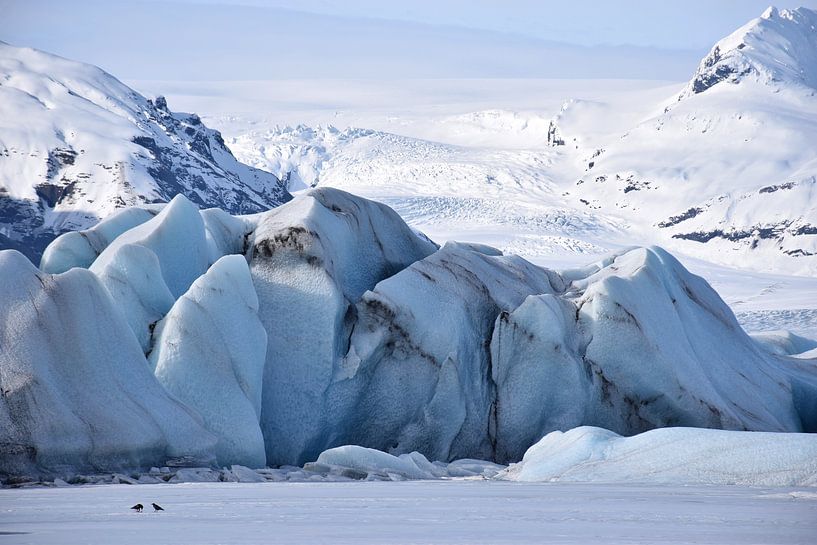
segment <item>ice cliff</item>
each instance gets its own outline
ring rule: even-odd
[[[216,209],[200,211],[181,195],[164,207],[121,212],[81,235],[67,233],[48,246],[40,272],[14,250],[0,252],[0,339],[0,472],[4,476],[166,465],[301,465],[333,447],[354,444],[398,455],[416,451],[433,460],[479,458],[515,462],[546,433],[584,425],[602,426],[625,436],[668,426],[787,432],[817,431],[817,370],[811,361],[771,353],[739,327],[732,313],[711,287],[660,248],[635,248],[580,270],[554,272],[485,246],[451,242],[441,247],[408,227],[390,207],[330,188],[319,188],[265,213],[234,217]]]

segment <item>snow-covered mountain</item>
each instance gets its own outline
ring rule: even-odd
[[[274,175],[237,162],[217,131],[205,127],[197,115],[171,112],[164,98],[148,99],[96,67],[72,61],[32,49],[16,47],[0,42],[0,248],[17,247],[36,259],[49,240],[63,231],[85,228],[125,206],[167,201],[181,193],[202,207],[221,207],[236,214],[263,211],[290,198],[285,188]]]
[[[759,18],[753,20],[718,42],[701,62],[697,71],[682,94],[682,98],[703,92],[722,82],[735,84],[748,80],[781,88],[787,85],[801,85],[812,89],[817,88],[817,13],[806,8],[791,10],[780,10],[770,6]]]
[[[802,8],[791,11],[770,9],[716,45],[687,83],[669,90],[663,99],[632,105],[620,100],[569,98],[558,112],[482,111],[434,118],[420,138],[365,128],[297,127],[258,129],[226,139],[238,158],[289,180],[293,189],[316,185],[338,187],[388,202],[414,226],[439,237],[474,238],[534,258],[549,258],[561,251],[598,252],[632,243],[655,242],[701,259],[744,268],[795,274],[813,274],[817,269],[817,94],[817,12]],[[406,119],[405,126],[417,131]]]
[[[659,231],[660,239],[688,253],[742,266],[757,263],[764,267],[806,274],[817,270],[817,128],[817,12],[802,8],[790,11],[772,9],[716,44],[680,95],[667,101],[661,110],[586,157],[576,191],[591,207],[608,214],[619,208],[625,216]]]

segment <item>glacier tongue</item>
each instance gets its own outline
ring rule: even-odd
[[[76,269],[57,275],[42,274],[20,253],[10,250],[0,252],[0,362],[2,393],[0,399],[0,475],[67,474],[77,471],[145,468],[155,465],[167,465],[172,458],[204,466],[211,462],[215,439],[202,425],[196,413],[168,394],[151,374],[138,344],[115,303],[93,274],[86,270]]]

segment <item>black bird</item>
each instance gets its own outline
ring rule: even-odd
[[[142,512],[143,508],[143,504],[139,503],[129,508],[136,511],[137,512]]]
[[[161,506],[155,503],[152,503],[152,507],[153,506],[155,512],[162,511],[164,510]]]

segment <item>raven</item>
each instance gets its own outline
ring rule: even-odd
[[[131,507],[130,509],[134,510],[137,512],[142,512],[143,508],[143,506],[141,503],[137,503],[137,504]]]
[[[155,512],[162,511],[164,510],[161,506],[155,503],[152,503],[152,507],[153,506]]]

